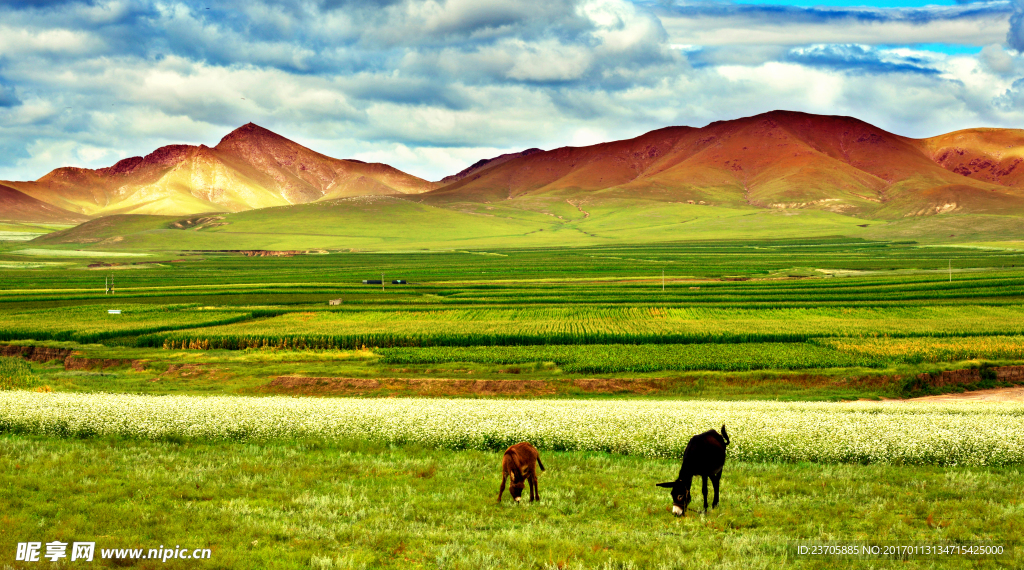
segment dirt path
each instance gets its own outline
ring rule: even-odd
[[[960,393],[954,393],[906,399],[858,400],[865,403],[933,403],[956,402],[1024,402],[1024,386],[1015,386],[1013,387],[971,391]]]
[[[913,402],[941,402],[964,401],[987,402],[1024,402],[1024,386],[1014,386],[1016,387],[990,389],[923,397],[907,400]]]
[[[574,202],[568,199],[565,201],[577,208],[580,212],[584,214],[584,219],[589,218],[591,214],[582,208],[583,201],[578,202]]]

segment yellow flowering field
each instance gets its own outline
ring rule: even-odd
[[[1024,360],[1024,336],[982,336],[927,338],[832,338],[814,339],[812,343],[848,354],[887,361],[911,363],[934,362],[950,362],[979,359],[997,359]]]

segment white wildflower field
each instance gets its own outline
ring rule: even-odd
[[[174,438],[255,442],[288,439],[342,440],[366,439],[390,443],[413,443],[448,449],[502,449],[513,442],[529,440],[543,450],[602,451],[651,457],[680,457],[691,435],[726,424],[731,437],[730,458],[747,461],[959,465],[997,465],[1024,464],[1024,406],[1017,403],[938,404],[681,401],[654,401],[383,399],[318,399],[285,397],[191,396],[158,396],[0,391],[0,431],[68,437],[113,435],[145,439]]]

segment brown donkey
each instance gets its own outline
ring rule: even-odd
[[[499,504],[506,486],[507,479],[511,475],[512,482],[510,489],[510,493],[516,502],[520,501],[525,481],[530,483],[530,501],[539,500],[539,495],[536,471],[534,467],[534,462],[539,464],[541,471],[545,469],[536,448],[528,442],[521,442],[511,446],[505,451],[502,461],[502,480],[498,498]]]

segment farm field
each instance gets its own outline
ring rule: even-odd
[[[6,432],[71,438],[105,436],[178,441],[228,440],[242,443],[297,440],[327,442],[338,440],[365,439],[385,444],[411,443],[445,449],[473,449],[499,451],[518,441],[531,441],[541,449],[606,452],[647,457],[680,457],[691,435],[728,421],[736,440],[729,451],[736,460],[788,462],[966,465],[1024,465],[1024,443],[1017,436],[1024,428],[1024,409],[1013,403],[938,404],[751,402],[582,401],[403,399],[322,399],[64,394],[7,391],[0,394],[0,428]]]
[[[622,308],[560,306],[547,308],[528,307],[512,309],[302,311],[271,318],[149,335],[139,340],[140,345],[174,348],[204,347],[236,349],[253,348],[358,348],[362,346],[490,346],[566,344],[657,344],[759,342],[792,342],[827,336],[967,336],[1021,334],[1024,330],[1024,307],[1013,305],[992,307],[971,305],[952,307],[870,308],[739,309],[684,308],[652,306]]]
[[[515,506],[495,501],[500,480],[500,454],[491,451],[430,449],[412,445],[387,446],[363,441],[239,443],[223,442],[161,442],[115,438],[61,439],[9,434],[0,436],[0,484],[11,493],[0,552],[13,552],[16,540],[95,540],[99,548],[155,548],[167,544],[212,550],[207,567],[310,568],[314,569],[445,568],[471,570],[509,568],[628,569],[731,568],[834,568],[838,566],[950,568],[1018,568],[1019,550],[1010,557],[966,562],[960,558],[942,557],[900,564],[886,561],[812,560],[795,557],[794,542],[802,540],[908,544],[986,541],[991,544],[1019,544],[1024,480],[1019,468],[794,464],[728,461],[723,475],[720,506],[702,517],[697,511],[677,520],[669,511],[669,496],[654,484],[674,477],[679,460],[584,452],[541,451],[547,470],[539,475],[540,502]],[[197,564],[172,559],[155,567],[190,568]]]
[[[8,311],[3,314],[3,322],[0,326],[0,340],[32,339],[37,340],[70,340],[80,342],[93,342],[120,336],[144,334],[148,332],[222,324],[251,318],[253,313],[236,310],[203,309],[196,306],[166,306],[118,304],[120,314],[112,315],[105,309],[94,306],[72,306],[67,308],[18,311]]]
[[[34,383],[60,391],[130,391],[144,393],[282,393],[282,377],[476,379],[544,382],[546,387],[525,391],[536,396],[587,396],[587,377],[648,382],[643,389],[601,390],[641,396],[741,398],[760,397],[810,398],[893,397],[993,384],[991,379],[930,387],[912,379],[950,369],[1023,364],[1020,337],[1024,332],[1024,253],[1013,249],[937,247],[832,238],[754,242],[711,242],[569,249],[365,253],[321,252],[290,257],[248,257],[232,252],[154,252],[142,262],[121,258],[33,257],[45,266],[0,272],[0,340],[28,346],[54,346],[82,358],[73,370],[35,364]],[[390,385],[379,390],[322,390],[333,394],[423,394],[423,390]],[[405,279],[408,285],[364,286],[360,280],[382,274]],[[457,395],[466,390],[441,387],[426,393]],[[104,294],[103,281],[113,278],[115,294]],[[0,257],[14,263],[25,256],[10,252]],[[341,299],[340,306],[327,306],[326,299]],[[506,386],[495,394],[514,395]]]
[[[268,252],[133,250],[146,256],[78,255],[72,245],[0,243],[0,461],[13,506],[0,550],[22,541],[116,536],[139,548],[174,542],[213,550],[209,567],[326,568],[526,568],[834,567],[835,561],[796,560],[789,548],[796,540],[988,541],[1019,544],[1023,409],[1019,403],[908,404],[864,401],[1024,384],[1024,251],[821,238],[560,248],[372,252],[325,250],[264,257]],[[726,422],[732,435],[720,509],[705,516],[671,517],[666,493],[652,484],[673,476],[689,435]],[[549,470],[541,475],[542,503],[516,508],[492,504],[499,478],[497,452],[522,438],[536,442]],[[1018,559],[976,560],[978,568],[1016,568]],[[59,489],[76,490],[64,504],[39,502]],[[963,567],[937,558],[919,563],[925,567]],[[117,287],[111,296],[102,287],[112,276]],[[363,285],[384,273],[385,285]]]

